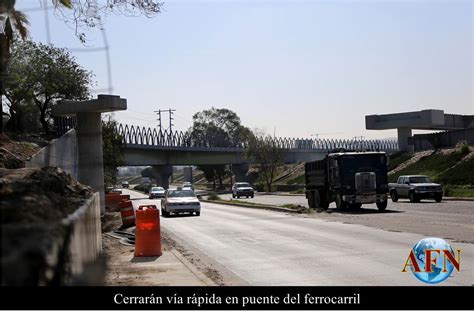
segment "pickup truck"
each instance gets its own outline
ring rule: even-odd
[[[433,183],[428,176],[420,175],[406,175],[399,177],[397,183],[389,183],[389,190],[390,196],[393,202],[397,202],[399,198],[407,198],[413,203],[418,202],[422,199],[433,199],[437,202],[441,202],[443,194],[442,186],[439,184]]]

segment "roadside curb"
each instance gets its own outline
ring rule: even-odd
[[[464,197],[443,197],[443,200],[450,201],[474,201],[474,198]]]
[[[300,210],[294,210],[287,208],[273,206],[267,205],[249,204],[235,203],[231,203],[223,201],[214,201],[206,200],[202,199],[201,202],[205,202],[217,204],[234,206],[246,208],[254,208],[273,211],[279,212],[294,213],[302,213],[302,211]]]
[[[286,196],[305,196],[305,194],[293,194],[289,193],[273,192],[260,192],[256,194],[261,195],[269,195]]]
[[[207,286],[217,286],[217,284],[204,274],[200,271],[190,262],[177,250],[170,245],[167,246],[169,246],[169,250],[176,258],[178,260],[192,273],[202,282]]]

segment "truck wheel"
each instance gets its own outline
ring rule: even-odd
[[[325,191],[321,191],[320,194],[320,207],[325,210],[327,210],[329,207],[330,202],[329,202],[327,194]]]
[[[435,201],[438,203],[442,201],[442,194],[437,194],[435,197]]]
[[[346,209],[347,205],[343,200],[342,197],[341,193],[340,195],[339,193],[336,197],[336,207],[341,210],[342,210]]]
[[[397,202],[399,198],[397,193],[396,190],[392,190],[390,194],[391,198],[393,202]]]
[[[411,203],[414,203],[418,201],[418,199],[414,191],[410,191],[409,194],[409,196],[408,196]]]
[[[309,208],[315,208],[315,205],[314,192],[312,191],[309,192],[308,200],[308,204]]]
[[[325,199],[324,201],[321,201],[320,207],[325,210],[327,210],[329,207],[329,201],[328,203]]]
[[[377,208],[382,211],[386,209],[388,201],[386,200],[382,202],[376,202]]]

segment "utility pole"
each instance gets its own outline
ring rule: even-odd
[[[169,116],[169,128],[168,126],[169,131],[168,138],[169,144],[172,144],[173,142],[172,127],[175,125],[173,124],[174,116],[173,118],[174,112],[177,110],[169,108],[171,109],[169,109],[164,110],[160,109],[154,112],[158,114],[158,119],[157,117],[160,134],[162,130],[162,118],[161,114],[167,112],[168,112]]]
[[[172,134],[172,126],[173,126],[175,125],[171,122],[174,120],[173,115],[174,115],[174,111],[177,111],[173,109],[172,111],[171,107],[168,111],[169,113],[169,126],[170,134]]]
[[[354,136],[353,139],[357,141],[358,140],[362,141],[365,137],[363,136]]]
[[[162,129],[161,111],[160,108],[158,111],[154,111],[156,114],[157,112],[158,118],[157,117],[158,122],[158,126],[160,133]]]
[[[171,108],[166,110],[158,109],[157,111],[153,111],[158,115],[157,121],[158,119],[158,126],[161,132],[162,126],[162,118],[161,114],[167,112],[168,112],[169,116],[169,125],[168,129],[170,130],[170,135],[172,132],[172,128],[174,125],[172,121],[174,120],[174,116],[173,118],[174,113],[177,110]]]

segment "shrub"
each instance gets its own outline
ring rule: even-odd
[[[461,154],[466,155],[469,153],[470,153],[470,148],[468,143],[466,142],[468,141],[462,140],[464,141],[460,141],[456,144],[456,148],[458,148]]]
[[[136,185],[134,189],[142,192],[146,194],[148,194],[150,190],[151,185],[147,184],[139,184],[141,185]]]
[[[443,187],[444,193],[443,191],[444,196],[451,196],[452,194],[452,190],[451,186],[447,185]]]
[[[211,192],[208,196],[207,200],[215,201],[216,200],[221,200],[220,196],[215,192]]]

